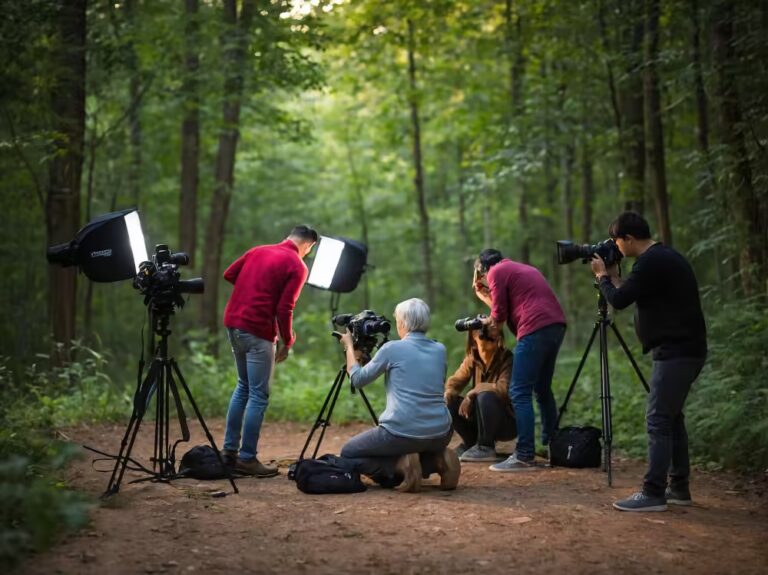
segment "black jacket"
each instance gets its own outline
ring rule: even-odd
[[[653,350],[653,359],[660,360],[682,357],[704,357],[706,353],[706,328],[700,302],[697,280],[687,260],[675,250],[658,242],[648,248],[636,261],[629,275],[620,287],[616,288],[607,277],[601,278],[599,289],[608,302],[616,309],[623,309],[636,302],[635,319],[635,328],[644,353]]]

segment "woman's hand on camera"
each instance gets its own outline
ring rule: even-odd
[[[352,333],[347,329],[344,334],[342,334],[339,340],[345,350],[352,349],[354,345]]]

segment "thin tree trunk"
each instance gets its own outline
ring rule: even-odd
[[[427,303],[431,306],[435,304],[435,298],[431,259],[429,218],[426,205],[423,170],[420,120],[418,100],[415,54],[415,28],[412,20],[408,19],[407,23],[408,31],[407,51],[408,59],[409,99],[410,112],[413,135],[413,142],[414,184],[417,198],[420,222],[422,252],[424,268],[424,278],[427,295]]]
[[[521,123],[517,126],[521,141],[525,142],[523,119],[525,108],[523,97],[525,66],[525,58],[523,50],[522,19],[519,8],[515,9],[512,0],[505,0],[505,45],[509,68],[509,79],[510,127],[515,120]],[[524,263],[530,263],[530,244],[528,216],[528,192],[526,182],[521,180],[519,184],[520,194],[518,200],[518,222],[521,234],[520,261]]]
[[[668,245],[672,245],[672,238],[667,187],[662,115],[661,110],[661,98],[657,65],[659,55],[658,48],[658,33],[660,9],[660,0],[646,0],[646,19],[645,63],[643,76],[646,110],[646,116],[647,144],[646,149],[658,224],[660,229],[662,242]]]
[[[581,162],[581,173],[582,175],[581,184],[582,206],[583,204],[581,231],[581,239],[582,243],[591,243],[593,211],[594,185],[593,174],[593,162],[591,152],[589,145],[585,142],[582,147]]]
[[[758,292],[764,293],[767,288],[766,283],[767,270],[766,251],[768,244],[768,210],[765,201],[760,201],[755,189],[745,138],[741,107],[734,70],[738,62],[734,44],[734,29],[735,7],[732,0],[719,1],[715,10],[713,32],[713,56],[716,74],[716,88],[718,96],[721,129],[728,152],[727,169],[733,193],[733,212],[739,233],[740,253],[740,270],[743,291],[748,295]]]
[[[355,207],[357,217],[361,227],[362,242],[369,247],[369,239],[367,213],[365,205],[365,197],[360,180],[360,175],[356,165],[350,136],[348,123],[345,126],[345,145],[347,152],[347,160],[350,173],[352,188],[352,202]],[[364,273],[363,280],[364,291],[363,294],[364,299],[363,308],[370,309],[370,288],[368,275]]]
[[[473,274],[474,257],[470,252],[470,246],[469,235],[466,220],[466,200],[464,189],[463,150],[461,143],[457,144],[457,188],[459,203],[458,218],[459,230],[460,250],[462,266],[462,291],[464,295],[464,303],[472,301],[473,297],[473,291],[471,285]]]
[[[225,29],[222,34],[221,41],[224,47],[226,72],[224,90],[223,118],[215,167],[215,183],[210,206],[210,214],[206,229],[206,247],[203,260],[203,276],[206,281],[206,288],[202,300],[202,319],[210,335],[209,351],[215,355],[218,347],[216,337],[219,328],[218,297],[221,272],[221,258],[225,228],[234,184],[234,171],[245,71],[247,44],[247,35],[252,23],[254,11],[254,0],[243,0],[239,18],[237,11],[237,0],[224,0],[224,17]]]
[[[627,0],[624,6],[628,9],[625,47],[626,53],[625,78],[620,87],[620,101],[622,112],[624,141],[622,146],[624,158],[625,176],[622,190],[626,208],[643,214],[645,202],[645,138],[643,77],[642,73],[644,25],[643,0]]]
[[[98,143],[100,139],[97,134],[97,117],[94,113],[93,120],[93,127],[89,143],[89,147],[86,192],[86,201],[85,222],[91,221],[93,195],[94,177],[96,158],[96,152],[98,148]],[[88,339],[92,337],[93,301],[93,281],[88,281],[86,287],[86,292],[84,300],[83,325],[84,337]]]
[[[58,44],[53,52],[54,68],[58,76],[51,95],[55,137],[49,167],[49,183],[46,206],[47,240],[49,245],[66,242],[74,238],[80,223],[80,193],[83,159],[83,147],[85,126],[86,20],[86,0],[71,0],[63,4],[58,15]],[[70,359],[70,345],[75,336],[77,300],[77,272],[75,268],[62,268],[58,266],[49,266],[49,311],[54,343],[59,345],[53,350],[52,357],[54,364],[63,364]]]
[[[142,128],[140,116],[140,104],[142,92],[142,85],[141,74],[138,57],[133,39],[128,42],[128,65],[130,77],[129,82],[130,101],[138,104],[129,108],[129,138],[130,146],[129,193],[134,206],[138,207],[141,199],[142,161]],[[136,0],[126,0],[125,7],[126,18],[131,29],[131,39],[135,36],[139,28],[136,16]]]
[[[561,160],[563,165],[562,168],[563,179],[562,188],[562,197],[563,217],[565,228],[565,237],[571,240],[574,238],[575,234],[574,226],[573,171],[575,160],[575,150],[573,144],[567,144]],[[570,317],[573,313],[573,277],[572,266],[566,265],[562,273],[562,281],[565,309]],[[568,330],[569,333],[568,338],[569,342],[573,343],[573,330]]]
[[[179,248],[190,256],[190,265],[195,266],[195,260],[197,229],[197,194],[199,179],[199,142],[200,138],[199,117],[200,102],[198,80],[199,58],[199,0],[185,0],[185,61],[184,78],[182,87],[184,114],[181,133],[181,181],[179,219]]]

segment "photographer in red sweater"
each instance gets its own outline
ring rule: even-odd
[[[270,386],[274,364],[284,361],[295,340],[292,324],[293,310],[309,272],[303,260],[318,240],[318,232],[307,226],[301,225],[293,228],[288,238],[278,244],[253,247],[231,264],[224,273],[224,278],[235,286],[225,309],[224,322],[235,360],[238,378],[228,409],[225,439],[222,452],[223,459],[239,471],[259,477],[275,476],[278,472],[277,467],[261,463],[257,457],[257,447],[261,426],[268,403]]]

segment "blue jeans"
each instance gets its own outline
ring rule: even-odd
[[[244,460],[251,460],[256,457],[258,440],[268,401],[275,356],[275,347],[273,342],[262,339],[239,329],[227,328],[228,334],[236,364],[238,380],[230,401],[227,416],[224,449],[239,452],[239,457]]]
[[[514,408],[517,425],[518,438],[516,448],[518,458],[529,462],[535,458],[535,446],[534,437],[535,419],[531,396],[535,393],[539,408],[542,430],[542,443],[546,445],[554,430],[557,420],[557,407],[551,388],[557,355],[565,334],[565,326],[561,324],[553,324],[540,329],[521,338],[514,347],[514,359],[512,371],[512,381],[509,388],[510,399]]]

